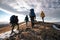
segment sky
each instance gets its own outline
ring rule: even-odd
[[[60,0],[0,0],[0,22],[9,22],[9,20],[10,16],[16,14],[14,15],[18,15],[19,19],[19,23],[20,22],[24,21],[25,15],[29,15],[30,9],[33,8],[34,8],[34,9],[36,16],[36,20],[42,21],[41,17],[40,16],[41,11],[43,11],[45,14],[45,21],[48,22],[60,22]]]
[[[19,22],[19,23],[24,21],[24,18],[25,16],[21,14],[18,15],[18,14],[9,14],[5,12],[0,10],[0,24],[3,23],[9,23],[10,21],[10,17],[13,15],[14,15],[18,16]]]
[[[10,14],[4,12],[0,10],[0,22],[8,22],[9,20]],[[7,17],[7,15],[8,15],[8,16]]]

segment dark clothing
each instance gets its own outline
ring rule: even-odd
[[[30,12],[29,17],[30,15],[31,25],[33,29],[34,26],[34,21],[36,17],[34,10],[35,9],[31,9]]]
[[[34,17],[31,17],[31,25],[33,29],[34,26]]]
[[[10,22],[12,24],[17,24],[18,22],[18,17],[13,15],[12,17],[11,15]]]
[[[18,18],[18,16],[12,15],[10,18],[10,23],[12,28],[12,32],[11,33],[15,32],[13,30],[16,25],[18,26],[17,29],[19,30]]]
[[[34,9],[31,9],[30,12],[29,17],[30,15],[30,19],[32,17],[36,17],[35,12],[34,14]]]
[[[27,27],[29,19],[27,15],[26,15],[25,19],[26,25]]]
[[[25,17],[25,18],[26,23],[27,22],[29,21],[28,16]]]
[[[15,23],[15,15],[12,15],[10,18],[10,22],[11,24]]]
[[[18,24],[18,20],[19,22],[18,17],[19,16],[16,16],[15,19],[15,23]]]
[[[11,34],[14,32],[15,31],[13,31],[15,26],[17,25],[17,30],[19,30],[19,24],[13,24],[11,25],[12,29]]]

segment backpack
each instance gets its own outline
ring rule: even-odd
[[[10,18],[10,23],[15,23],[15,15],[12,15]]]
[[[29,13],[30,19],[32,17],[36,17],[34,10],[35,9],[30,9],[30,15]]]
[[[18,16],[15,16],[15,23],[18,23]]]

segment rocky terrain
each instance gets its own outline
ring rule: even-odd
[[[31,24],[30,21],[27,28],[25,22],[22,26],[20,23],[20,31],[17,33],[15,33],[9,37],[4,38],[4,40],[60,40],[60,30],[57,30],[52,27],[53,23],[46,23],[45,21],[44,25],[42,22],[35,22],[34,28],[31,27]],[[10,30],[11,30],[11,28],[10,28],[5,31]],[[6,29],[6,28],[5,27],[5,29]]]

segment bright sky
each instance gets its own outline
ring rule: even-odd
[[[23,22],[24,20],[24,18],[25,16],[21,14],[18,15],[19,14],[9,14],[5,12],[0,10],[0,22],[9,22],[10,21],[10,17],[13,15],[17,15],[18,16],[19,22]]]
[[[0,10],[0,22],[8,22],[9,21],[9,17],[12,16],[10,14],[6,13],[5,12]]]
[[[41,17],[40,16],[41,10],[43,10],[46,16],[45,19],[45,21],[50,22],[60,22],[60,0],[0,0],[0,22],[9,22],[10,16],[14,14],[17,15],[18,15],[19,19],[19,22],[25,21],[24,20],[25,15],[29,15],[29,10],[32,8],[34,8],[36,14],[37,20],[41,21]]]

